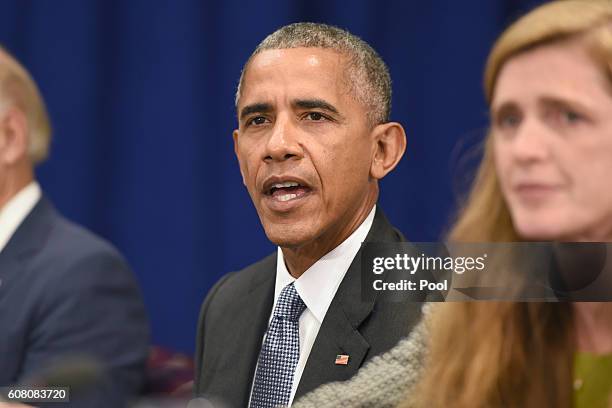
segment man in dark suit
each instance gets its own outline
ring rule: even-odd
[[[402,242],[403,236],[392,227],[376,204],[379,193],[378,182],[396,166],[404,153],[406,141],[402,125],[389,121],[391,93],[390,78],[385,64],[369,45],[346,31],[322,24],[300,23],[283,27],[261,42],[244,66],[236,97],[239,125],[233,136],[242,176],[268,238],[279,247],[276,253],[236,273],[226,275],[211,289],[202,306],[197,341],[195,395],[232,407],[272,407],[278,404],[290,405],[293,400],[323,383],[350,378],[367,360],[395,345],[420,318],[420,305],[363,300],[361,296],[360,246],[363,241]]]
[[[49,148],[50,128],[44,103],[30,75],[12,56],[0,49],[0,349],[0,385],[71,386],[70,404],[60,406],[88,407],[120,407],[141,388],[144,378],[144,369],[148,351],[148,325],[139,289],[125,261],[111,245],[82,228],[63,218],[44,195],[34,177],[33,166],[45,159]]]

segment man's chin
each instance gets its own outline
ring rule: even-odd
[[[283,226],[264,227],[268,239],[274,244],[283,248],[298,248],[303,246],[312,241],[313,235],[314,235],[311,231],[307,231],[294,225],[281,225]]]

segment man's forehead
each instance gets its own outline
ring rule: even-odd
[[[245,69],[244,78],[245,82],[250,77],[266,78],[269,75],[277,75],[279,70],[289,73],[300,73],[304,75],[330,75],[335,77],[346,75],[346,64],[347,58],[342,54],[334,50],[314,47],[298,48],[264,50],[255,55],[248,63]]]
[[[282,89],[292,93],[287,96],[293,99],[311,99],[320,98],[329,99],[333,94],[334,99],[347,91],[346,87],[349,82],[344,65],[344,56],[333,50],[311,47],[313,48],[299,48],[266,50],[259,53],[250,61],[246,69],[241,86],[241,105],[245,103],[244,99],[250,99],[254,98],[262,101],[271,102],[277,94],[277,90]]]
[[[317,47],[299,47],[295,48],[271,49],[261,51],[253,57],[249,63],[249,67],[255,67],[262,68],[287,61],[293,62],[297,60],[304,63],[308,66],[315,67],[319,66],[325,62],[332,62],[336,64],[346,57],[339,52],[331,49]]]

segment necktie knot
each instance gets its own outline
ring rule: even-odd
[[[283,319],[291,321],[298,321],[300,316],[306,307],[304,303],[294,287],[294,283],[292,283],[283,288],[277,301],[274,312],[274,316]]]

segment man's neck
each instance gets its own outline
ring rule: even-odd
[[[294,278],[298,278],[316,262],[341,244],[354,233],[365,220],[370,213],[376,201],[364,207],[342,228],[336,229],[325,233],[326,237],[318,237],[307,244],[296,247],[281,247],[287,269]]]
[[[34,180],[34,175],[32,169],[25,169],[8,171],[3,183],[0,183],[0,210],[17,194]]]

